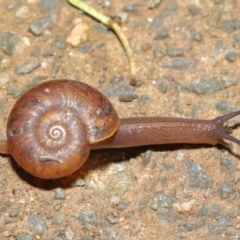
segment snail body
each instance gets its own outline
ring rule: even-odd
[[[0,152],[9,154],[28,172],[38,177],[50,179],[51,178],[59,178],[70,174],[80,168],[86,160],[91,150],[105,148],[114,148],[161,144],[182,143],[205,143],[214,145],[218,143],[228,146],[224,139],[232,141],[240,145],[240,141],[229,134],[232,129],[222,126],[226,121],[240,114],[240,110],[211,120],[205,120],[178,118],[159,117],[119,118],[114,108],[108,99],[100,92],[87,84],[71,80],[52,80],[40,84],[29,90],[19,98],[13,107],[9,115],[7,123],[7,142],[0,140]]]

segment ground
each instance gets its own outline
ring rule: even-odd
[[[0,23],[1,48],[0,53],[0,129],[2,139],[6,139],[6,124],[9,112],[17,98],[30,88],[41,82],[52,79],[73,79],[87,83],[104,93],[111,101],[120,117],[158,116],[209,119],[239,110],[240,73],[239,69],[240,57],[240,0],[231,0],[197,1],[192,0],[178,1],[173,0],[153,1],[83,1],[105,14],[121,22],[121,26],[132,47],[136,66],[136,86],[131,86],[128,61],[122,45],[116,35],[102,24],[62,0],[46,1],[31,0],[19,1],[1,0]],[[0,165],[0,239],[104,239],[230,239],[240,239],[240,146],[232,142],[229,149],[221,146],[183,144],[151,146],[125,149],[101,150],[93,151],[82,168],[69,176],[54,180],[46,180],[34,177],[26,172],[9,156],[2,154]],[[240,139],[240,115],[229,121],[229,126],[234,126],[233,135]],[[73,30],[77,25],[82,37]]]

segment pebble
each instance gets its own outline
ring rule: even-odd
[[[204,203],[202,206],[202,207],[199,212],[198,215],[201,216],[207,216],[209,208],[209,207],[208,203]]]
[[[10,217],[14,218],[18,216],[20,211],[20,206],[18,206],[12,210],[11,211],[9,214]]]
[[[162,0],[148,0],[148,7],[149,9],[153,9],[154,8],[160,4]]]
[[[47,231],[47,223],[45,219],[35,214],[30,214],[28,217],[27,221],[29,229],[35,234],[42,235]]]
[[[134,91],[133,88],[126,84],[119,84],[121,85],[114,86],[111,88],[106,89],[108,90],[104,90],[104,94],[108,97],[114,97],[124,94],[133,94]]]
[[[152,201],[151,206],[151,207],[153,210],[157,210],[159,208],[171,208],[173,203],[173,200],[171,196],[165,194],[159,193],[160,194],[155,194]]]
[[[110,8],[112,4],[111,5],[111,0],[102,0],[102,7],[105,8]]]
[[[62,188],[56,188],[52,191],[54,191],[54,199],[66,199],[66,197],[65,193]]]
[[[8,81],[9,83],[10,77],[8,73],[3,73],[5,72],[1,73],[0,74],[0,87],[4,86]]]
[[[236,191],[233,185],[231,184],[226,183],[222,183],[219,187],[219,192],[220,196],[224,199],[229,198],[231,194],[232,194]]]
[[[214,216],[215,215],[219,214],[220,210],[219,209],[219,205],[215,204],[214,203],[211,207],[211,212]]]
[[[102,231],[101,238],[101,240],[124,240],[124,238],[118,231],[113,228],[109,226],[105,227]]]
[[[229,214],[218,214],[220,215],[216,215],[215,218],[217,221],[214,222],[209,225],[208,229],[210,234],[219,234],[223,231],[226,230],[228,226],[230,221],[230,217]]]
[[[143,154],[142,161],[142,165],[145,166],[149,163],[150,160],[152,155],[152,152],[153,151],[149,150],[147,151]]]
[[[84,43],[88,41],[89,37],[89,29],[90,29],[88,25],[87,24],[83,22],[79,22],[79,23],[74,26],[74,27],[68,35],[66,39],[66,42],[70,44],[73,47],[77,47],[79,45]]]
[[[25,233],[18,233],[15,235],[16,239],[17,240],[34,240],[33,236],[29,235],[31,234]]]
[[[52,41],[51,46],[59,49],[64,49],[66,48],[66,44],[63,37],[60,35],[56,35],[53,42]]]
[[[193,59],[174,59],[174,60],[162,65],[163,68],[167,68],[177,70],[184,70],[193,69],[196,65],[196,61]]]
[[[116,206],[117,209],[119,210],[123,210],[130,204],[128,202],[124,201],[123,202],[119,202]]]
[[[224,89],[230,88],[231,86],[235,86],[238,84],[239,80],[234,76],[222,75],[224,76],[210,78],[206,79],[197,79],[192,82],[188,87],[190,90],[198,94],[203,95],[207,95],[220,91]]]
[[[228,113],[233,112],[239,110],[239,106],[237,104],[233,104],[227,101],[223,100],[215,104],[215,108],[219,111],[224,113]]]
[[[43,10],[49,10],[58,8],[60,4],[59,1],[60,0],[49,0],[51,1],[47,0],[41,0],[39,3],[39,7]]]
[[[184,56],[184,50],[181,48],[168,48],[166,51],[168,56],[171,57],[180,57]]]
[[[193,40],[199,42],[201,42],[203,38],[203,37],[204,36],[193,28],[191,27],[187,29],[187,33],[190,34],[190,35],[192,39]]]
[[[180,213],[186,214],[184,213],[190,213],[194,204],[196,203],[196,200],[194,199],[191,200],[187,202],[186,202],[178,203],[180,202],[173,203],[172,207],[173,209],[174,210]]]
[[[36,36],[44,35],[48,35],[50,30],[53,28],[53,20],[51,16],[47,16],[45,17],[39,18],[35,20],[32,21],[29,26],[29,31],[35,35]]]
[[[72,184],[72,186],[79,187],[83,187],[87,184],[86,183],[83,179],[79,178],[75,180]]]
[[[230,52],[229,52],[225,54],[225,58],[230,62],[235,62],[237,57],[236,53],[232,51]]]
[[[80,239],[82,240],[94,240],[94,237],[90,236],[85,236]]]
[[[80,46],[78,46],[77,50],[81,53],[87,53],[91,47],[93,45],[90,43],[85,43],[81,44]]]
[[[195,5],[191,4],[192,5],[188,5],[187,8],[189,12],[192,16],[196,16],[200,13],[201,9]]]
[[[187,223],[181,223],[180,225],[179,223],[178,231],[183,232],[187,232],[192,231],[194,227],[193,228],[193,224]]]
[[[235,34],[234,37],[233,37],[235,42],[240,42],[240,32],[239,34]]]
[[[123,11],[130,12],[137,12],[138,11],[137,4],[131,4],[133,3],[126,5],[123,7]]]
[[[178,213],[172,210],[173,209],[165,208],[161,208],[157,210],[157,213],[159,220],[170,223],[175,222],[179,217]]]
[[[236,30],[240,29],[240,20],[236,19],[232,19],[234,20],[228,20],[222,21],[220,26],[222,30],[229,34],[230,34]]]
[[[110,78],[110,83],[114,85],[117,84],[118,84],[124,80],[124,76],[121,74],[117,74],[113,76]]]
[[[157,32],[154,38],[154,40],[164,40],[168,38],[169,38],[169,29],[167,27],[163,27],[162,29]]]
[[[1,33],[1,48],[6,54],[11,56],[15,55],[21,51],[23,46],[22,44],[22,40],[21,40],[20,36],[14,33],[8,32],[5,32]]]
[[[235,162],[230,158],[232,157],[227,156],[225,157],[220,160],[221,164],[224,168],[230,172],[232,172],[236,169],[236,165]]]
[[[155,58],[160,60],[162,58],[166,55],[165,51],[160,47],[157,47],[153,49],[153,55]]]
[[[213,182],[211,178],[204,172],[200,166],[192,161],[189,161],[187,165],[188,184],[191,187],[203,189],[208,188],[212,188],[213,184]]]
[[[16,68],[15,69],[15,73],[19,75],[24,74],[30,73],[37,68],[41,66],[40,62],[27,62],[25,63],[20,66]]]
[[[66,230],[65,231],[65,235],[67,240],[71,240],[75,239],[75,234],[72,229],[68,226]]]
[[[127,23],[128,21],[128,13],[123,11],[119,11],[121,12],[117,13],[116,17],[119,19],[120,19],[121,23]]]
[[[149,27],[150,30],[155,30],[161,27],[162,25],[163,27],[164,21],[161,15],[157,15],[156,18],[155,16],[152,22]]]
[[[63,223],[64,221],[64,216],[62,215],[57,215],[53,217],[52,222],[54,225],[59,225]]]
[[[85,211],[79,214],[79,216],[77,217],[79,221],[84,225],[82,226],[87,226],[89,224],[96,224],[97,222],[97,218],[96,211],[94,210],[88,210],[86,211]]]
[[[54,57],[52,64],[51,73],[51,77],[54,78],[55,78],[61,66],[61,63],[60,58],[58,54],[57,53]]]
[[[22,19],[26,19],[29,18],[30,14],[29,8],[26,6],[22,6],[17,10],[15,15],[17,16],[15,17],[18,17]]]
[[[133,100],[138,98],[138,96],[133,94],[120,94],[119,97],[119,101],[122,102],[132,102]]]

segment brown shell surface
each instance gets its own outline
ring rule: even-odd
[[[42,178],[59,178],[70,174],[78,169],[86,160],[89,154],[91,144],[105,139],[113,135],[119,125],[119,119],[114,108],[109,101],[100,92],[86,84],[80,82],[68,80],[52,80],[41,84],[28,91],[19,98],[12,109],[8,118],[7,129],[8,147],[12,155],[19,165],[32,174]]]

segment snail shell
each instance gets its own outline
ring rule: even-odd
[[[52,80],[41,84],[28,91],[18,99],[11,111],[7,123],[7,134],[8,148],[15,160],[28,172],[36,176],[43,178],[59,178],[70,174],[80,168],[86,160],[90,151],[91,144],[101,141],[113,135],[118,128],[119,124],[119,118],[113,106],[105,96],[95,89],[83,83],[69,80]]]

